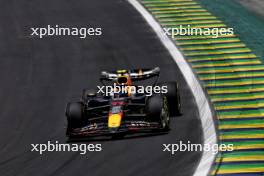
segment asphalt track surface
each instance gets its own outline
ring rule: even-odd
[[[194,143],[202,143],[202,131],[197,108],[191,93],[176,65],[150,28],[134,8],[124,0],[94,0],[64,1],[60,0],[34,1],[19,0],[7,1],[1,0],[0,5],[0,79],[1,83],[0,90],[0,176],[66,176],[77,175],[102,176],[106,175],[127,176],[133,175],[146,176],[169,176],[174,175],[187,176],[193,173],[201,156],[201,152],[178,152],[174,155],[162,151],[162,144],[177,143],[180,139],[187,143],[187,139]],[[183,108],[183,113],[182,117],[172,119],[171,130],[170,134],[110,141],[106,140],[89,142],[93,143],[102,143],[103,152],[90,152],[85,155],[81,155],[77,152],[47,152],[40,156],[37,152],[31,152],[31,144],[45,143],[49,140],[66,143],[65,130],[66,120],[64,116],[65,105],[69,101],[78,99],[83,88],[94,88],[98,83],[98,77],[101,70],[110,70],[122,68],[152,67],[157,66],[161,67],[161,81],[177,80],[180,86]],[[49,25],[82,26],[102,27],[104,36],[81,39],[75,37],[54,37],[42,39],[30,37],[30,27],[39,27]]]

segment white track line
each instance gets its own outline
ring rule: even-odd
[[[159,24],[147,10],[136,0],[128,0],[128,2],[132,4],[143,17],[156,33],[162,43],[167,49],[170,54],[180,69],[195,98],[198,107],[200,119],[201,119],[203,131],[204,143],[205,144],[212,146],[217,143],[217,137],[213,118],[213,114],[208,101],[202,88],[191,68],[178,49],[170,38],[164,34],[164,32],[162,28]],[[203,176],[208,175],[214,161],[216,154],[213,153],[213,151],[204,151],[201,159],[195,171],[194,176]]]

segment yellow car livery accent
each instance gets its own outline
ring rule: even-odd
[[[126,70],[117,70],[117,73],[126,73],[128,71]]]
[[[120,127],[121,123],[122,116],[119,114],[111,114],[108,119],[108,127],[111,128],[115,128]]]

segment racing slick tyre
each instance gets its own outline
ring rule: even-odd
[[[75,102],[73,103],[68,103],[66,109],[66,114],[68,122],[68,129],[74,128],[81,127],[83,123],[83,104],[80,102]]]
[[[167,96],[168,103],[168,107],[170,115],[170,116],[174,116],[181,115],[181,104],[179,91],[178,84],[177,82],[168,82],[160,84],[160,86],[166,86],[167,88],[167,93],[165,93],[166,98]]]
[[[91,97],[95,97],[97,95],[97,91],[92,89],[84,89],[82,95],[82,100],[84,100],[84,101]]]
[[[156,122],[160,122],[163,130],[169,130],[170,118],[168,108],[167,98],[165,96],[159,95],[154,95],[148,99],[147,104],[147,112],[150,120]]]

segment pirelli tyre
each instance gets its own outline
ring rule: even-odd
[[[83,89],[82,96],[82,100],[84,101],[88,99],[88,98],[95,97],[97,95],[97,91],[93,89]]]
[[[70,102],[72,103],[68,103],[66,107],[66,115],[68,123],[68,129],[71,128],[77,128],[82,126],[84,119],[83,111],[84,107],[82,103],[80,102]]]
[[[180,98],[179,87],[177,82],[164,82],[166,83],[161,83],[160,86],[166,86],[167,88],[167,93],[163,94],[164,95],[167,97],[169,113],[170,113],[170,116],[174,116],[181,115],[181,102]]]
[[[147,114],[148,118],[150,121],[159,122],[161,123],[161,126],[163,130],[169,130],[170,120],[170,118],[168,110],[168,104],[167,99],[165,96],[161,95],[154,95],[148,99],[147,102],[146,106],[147,110]]]

